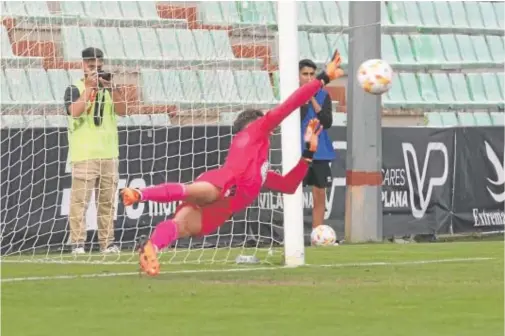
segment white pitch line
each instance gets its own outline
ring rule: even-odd
[[[336,268],[351,267],[363,267],[386,266],[399,266],[416,265],[465,262],[474,262],[494,260],[496,258],[454,258],[450,259],[440,259],[398,262],[360,262],[352,263],[330,264],[324,265],[310,264],[304,265],[310,267]],[[37,281],[67,280],[78,279],[115,277],[139,275],[139,272],[122,272],[118,273],[101,273],[74,275],[41,276],[37,277],[29,277],[7,278],[1,279],[2,283],[16,282]],[[246,272],[251,271],[260,271],[286,269],[290,269],[292,267],[284,266],[273,266],[269,267],[235,268],[225,269],[203,270],[184,270],[160,272],[160,274],[187,274],[210,273]]]

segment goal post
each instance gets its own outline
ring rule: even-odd
[[[137,263],[135,241],[140,235],[149,234],[158,223],[174,215],[177,203],[146,202],[134,207],[123,207],[118,198],[119,189],[126,187],[140,188],[169,181],[191,182],[205,171],[219,167],[224,161],[233,134],[230,126],[238,112],[251,107],[267,111],[298,89],[298,50],[297,1],[262,2],[246,1],[201,2],[106,1],[92,5],[85,2],[2,2],[1,17],[2,68],[0,75],[2,85],[1,114],[1,256],[4,261],[104,263]],[[86,232],[85,254],[76,256],[71,253],[69,220],[72,167],[69,163],[68,118],[64,109],[63,95],[67,86],[82,78],[81,50],[95,46],[104,52],[105,70],[114,73],[115,82],[125,93],[129,116],[118,118],[119,152],[119,176],[114,202],[114,241],[121,250],[120,254],[103,255],[99,252],[97,192],[90,193],[83,220]],[[264,193],[244,212],[236,215],[217,231],[206,236],[179,240],[161,254],[160,261],[167,264],[190,263],[234,263],[237,256],[253,256],[250,260],[296,266],[304,264],[303,196],[301,186],[293,196]],[[270,154],[271,169],[285,173],[295,165],[301,154],[299,113],[295,112],[281,126],[281,132],[273,136]]]
[[[280,99],[285,100],[299,87],[298,70],[298,40],[297,7],[296,1],[286,1],[278,0],[277,4],[278,12],[283,14],[278,16],[278,54],[280,85]],[[284,261],[286,266],[296,267],[304,264],[303,193],[300,185],[293,195],[283,195],[284,205]],[[300,114],[298,109],[281,123],[282,163],[283,173],[287,172],[295,166],[301,155],[301,149]]]

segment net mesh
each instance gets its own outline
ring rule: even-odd
[[[2,32],[2,123],[1,158],[2,254],[5,261],[24,261],[136,263],[135,242],[140,235],[148,235],[157,223],[173,215],[177,204],[149,202],[125,208],[118,201],[118,191],[124,187],[143,187],[169,181],[190,182],[203,172],[218,167],[225,159],[231,136],[230,126],[237,112],[247,108],[267,109],[278,103],[277,7],[275,2],[183,2],[123,1],[87,2],[10,2],[1,2]],[[72,167],[68,157],[67,119],[63,100],[65,89],[82,77],[81,50],[90,46],[102,49],[105,55],[105,70],[112,72],[127,104],[128,117],[118,117],[119,137],[119,177],[114,198],[114,243],[122,252],[107,254],[100,253],[98,238],[100,205],[93,190],[83,220],[87,233],[85,254],[72,254],[69,221]],[[282,195],[266,192],[246,212],[238,214],[216,232],[203,238],[181,239],[162,253],[161,261],[168,263],[200,263],[233,262],[238,255],[256,256],[261,262],[281,262],[283,236],[282,217]],[[311,58],[319,67],[327,61],[336,47],[341,51],[345,68],[347,61],[348,2],[298,2],[299,58]],[[281,171],[280,135],[275,133],[272,140],[270,168]],[[311,193],[304,193],[304,207],[312,208]],[[334,108],[337,112],[346,99],[342,97]]]

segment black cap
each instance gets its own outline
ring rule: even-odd
[[[90,47],[85,49],[82,52],[82,57],[84,60],[89,59],[103,59],[104,57],[103,51],[98,48]]]

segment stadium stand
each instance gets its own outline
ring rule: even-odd
[[[270,107],[278,101],[278,84],[276,37],[276,6],[273,2],[217,1],[165,2],[144,1],[62,2],[1,1],[1,45],[2,123],[18,122],[21,115],[39,115],[44,123],[49,115],[62,115],[62,89],[81,75],[79,59],[81,50],[90,45],[104,49],[108,65],[127,94],[129,114],[140,116],[122,121],[127,124],[132,121],[180,124],[191,123],[230,123],[236,110],[249,106]],[[504,35],[504,3],[487,1],[426,1],[386,2],[382,3],[382,54],[396,71],[393,88],[383,97],[384,123],[437,126],[466,125],[503,125],[505,40]],[[321,66],[336,47],[341,51],[346,69],[348,58],[348,1],[298,1],[299,19],[299,58],[311,58]],[[336,105],[335,124],[345,124],[346,101],[345,96],[347,82],[344,77],[328,89]]]

